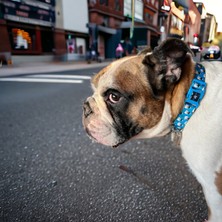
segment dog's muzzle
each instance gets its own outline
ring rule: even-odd
[[[86,101],[84,102],[83,107],[83,114],[82,119],[83,125],[86,131],[90,138],[91,138],[99,143],[109,146],[111,146],[115,147],[124,142],[126,138],[122,138],[122,136],[118,135],[115,127],[113,126],[111,116],[107,115],[106,110],[100,110],[98,105],[93,97],[88,97]]]

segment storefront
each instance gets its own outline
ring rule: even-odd
[[[52,53],[54,47],[53,32],[51,28],[44,27],[32,25],[18,23],[12,22],[7,22],[7,28],[11,49],[12,54],[16,55],[33,54],[33,55],[42,54]]]
[[[0,47],[0,52],[10,51],[11,55],[39,55],[44,54],[53,53],[54,45],[53,29],[55,21],[55,14],[54,12],[55,0],[35,0],[37,1],[20,0],[12,1],[2,0],[0,3],[1,12],[0,13],[0,21],[1,19],[0,27],[3,31],[4,35],[2,37]],[[4,44],[9,45],[4,48]]]
[[[65,36],[67,47],[67,52],[73,54],[71,53],[82,55],[85,53],[86,45],[86,37],[89,37],[86,35],[81,35],[81,33],[77,33],[68,31],[65,32]]]

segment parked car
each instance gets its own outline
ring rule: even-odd
[[[201,47],[199,46],[195,46],[197,45],[190,44],[190,48],[194,54],[195,57],[197,53],[201,51]]]
[[[206,52],[203,56],[204,59],[211,59],[216,60],[221,59],[221,51],[219,47],[217,46],[210,46]]]

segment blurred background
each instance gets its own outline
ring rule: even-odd
[[[220,58],[220,53],[215,56],[208,52],[209,46],[219,46],[210,49],[213,51],[220,51],[222,35],[222,20],[219,9],[222,7],[222,2],[218,0],[208,1],[186,0],[88,0],[74,1],[72,0],[0,0],[0,59],[3,64],[19,63],[25,61],[72,61],[85,60],[86,57],[100,61],[116,57],[116,48],[120,42],[123,49],[122,56],[134,53],[146,46],[153,48],[160,42],[170,36],[181,38],[189,44],[194,51],[200,53],[200,58],[213,59]],[[210,55],[205,56],[206,52]]]

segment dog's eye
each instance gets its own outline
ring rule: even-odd
[[[119,101],[121,97],[122,96],[112,93],[110,93],[108,97],[108,99],[111,103],[115,103],[119,102]]]

